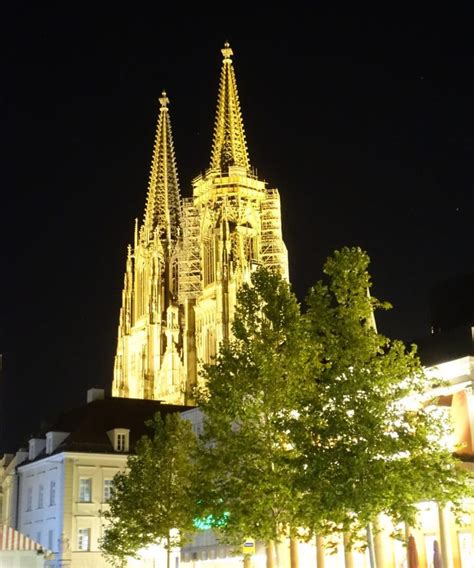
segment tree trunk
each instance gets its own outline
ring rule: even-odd
[[[251,568],[251,555],[247,554],[245,554],[243,560],[243,567],[246,568]]]
[[[324,540],[321,536],[316,536],[316,552],[317,568],[325,568],[325,555]]]
[[[374,551],[374,541],[373,536],[372,527],[371,523],[368,523],[366,531],[367,531],[367,538],[369,555],[369,559],[370,567],[373,568],[377,568]]]
[[[266,568],[275,568],[275,564],[274,545],[274,541],[268,541],[266,544]]]
[[[291,568],[299,568],[299,562],[298,549],[299,545],[298,540],[296,537],[290,537],[290,564]]]
[[[279,541],[274,541],[275,557],[275,562],[276,568],[283,568],[285,560],[284,559],[286,550],[281,540],[277,540]]]
[[[386,547],[383,525],[378,518],[374,523],[374,527],[375,533],[374,537],[375,557],[377,566],[382,567],[386,565],[386,552],[385,554]]]
[[[344,550],[345,568],[354,568],[354,563],[352,547],[349,547],[349,543],[350,537],[348,533],[344,533],[343,537],[344,543]]]
[[[171,568],[171,558],[170,539],[170,532],[168,532],[167,539],[167,545],[166,549],[167,555],[167,568]]]

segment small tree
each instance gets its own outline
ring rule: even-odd
[[[167,564],[169,568],[171,548],[180,544],[185,534],[192,531],[195,502],[192,492],[195,467],[191,458],[197,443],[189,422],[181,419],[178,413],[166,415],[164,421],[158,412],[153,419],[147,423],[152,429],[152,437],[145,436],[137,443],[136,454],[127,458],[127,471],[117,474],[114,478],[113,490],[108,509],[102,515],[108,522],[100,547],[110,562],[118,566],[124,565],[126,556],[137,557],[138,550],[159,540],[164,541],[167,552]]]
[[[329,278],[329,284],[318,283],[310,292],[305,323],[308,340],[305,345],[313,368],[308,367],[304,382],[298,392],[297,418],[288,426],[300,462],[298,488],[304,495],[302,517],[306,526],[325,532],[339,530],[356,532],[375,520],[379,514],[385,513],[396,523],[405,521],[415,523],[416,503],[432,499],[443,505],[449,501],[457,507],[470,492],[466,473],[442,442],[446,429],[446,422],[431,413],[423,399],[437,383],[425,375],[414,346],[407,350],[401,341],[392,341],[376,332],[373,315],[375,309],[390,307],[369,296],[368,256],[358,248],[344,248],[327,260],[324,271]]]
[[[251,285],[244,284],[239,292],[233,328],[234,339],[221,347],[215,363],[205,367],[206,387],[200,392],[199,403],[205,415],[205,433],[200,457],[201,475],[201,504],[204,515],[211,514],[217,521],[218,529],[226,540],[239,545],[249,536],[267,542],[267,552],[273,542],[288,534],[294,526],[298,498],[292,483],[292,451],[288,444],[287,436],[281,427],[285,414],[292,411],[288,398],[294,387],[292,382],[302,354],[299,348],[299,306],[287,283],[277,274],[261,268],[252,274]]]

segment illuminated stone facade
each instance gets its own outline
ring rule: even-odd
[[[282,238],[279,191],[267,187],[250,166],[230,47],[227,43],[222,51],[223,58],[210,167],[193,181],[193,197],[181,200],[166,95],[162,96],[144,219],[140,228],[136,227],[134,245],[128,250],[112,391],[114,396],[163,400],[168,403],[187,404],[193,401],[193,390],[199,379],[199,365],[212,361],[221,343],[229,339],[238,288],[248,279],[254,266],[263,265],[277,270],[288,278],[287,250]]]

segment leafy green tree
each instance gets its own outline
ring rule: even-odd
[[[378,514],[385,513],[396,523],[403,521],[414,524],[417,503],[432,499],[443,505],[450,501],[458,508],[463,499],[471,493],[467,483],[467,474],[443,443],[447,428],[446,422],[431,412],[425,397],[438,383],[426,376],[413,346],[408,350],[401,341],[393,341],[376,332],[373,316],[375,309],[390,307],[370,297],[369,257],[358,248],[343,248],[327,260],[324,270],[330,281],[326,284],[320,282],[313,287],[308,297],[308,310],[304,317],[307,336],[305,344],[309,362],[298,395],[295,418],[287,425],[292,444],[298,449],[297,459],[300,463],[297,487],[305,496],[302,502],[301,522],[317,532],[347,531],[355,533],[376,520]]]
[[[201,470],[200,505],[227,541],[239,543],[248,536],[270,543],[304,529],[307,536],[345,531],[356,536],[385,512],[394,522],[415,523],[416,503],[434,499],[442,505],[451,502],[458,508],[469,493],[468,476],[442,442],[448,429],[444,420],[430,411],[426,395],[438,384],[425,375],[414,347],[407,349],[401,341],[392,341],[375,331],[374,311],[390,307],[370,296],[369,258],[362,250],[343,248],[327,260],[324,270],[330,282],[318,282],[309,293],[307,314],[302,315],[287,283],[277,274],[259,268],[252,276],[251,285],[244,285],[239,293],[233,328],[233,340],[222,346],[215,364],[204,367],[207,384],[198,399],[207,419],[199,463]]]
[[[171,549],[181,543],[185,534],[192,532],[195,507],[195,499],[193,491],[195,466],[192,458],[196,447],[196,439],[189,422],[181,419],[179,413],[167,414],[164,419],[157,412],[153,419],[147,423],[152,429],[152,437],[145,436],[138,442],[135,455],[130,456],[127,461],[127,470],[114,476],[112,496],[109,502],[109,508],[102,514],[107,522],[104,537],[101,542],[101,549],[111,563],[120,566],[125,565],[127,556],[137,557],[138,550],[158,541],[164,542],[167,553],[167,564],[169,568]]]
[[[294,389],[292,382],[304,352],[300,351],[300,313],[297,301],[288,284],[276,273],[260,268],[252,274],[251,285],[244,284],[239,292],[233,327],[233,339],[227,344],[222,345],[214,365],[205,366],[206,387],[199,394],[199,404],[205,414],[205,433],[200,458],[202,515],[212,514],[222,538],[239,545],[249,536],[266,542],[270,550],[272,541],[277,541],[293,530],[298,501],[292,482],[292,450],[288,443],[288,437],[281,426],[286,414],[292,411],[288,397]]]

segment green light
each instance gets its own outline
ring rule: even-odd
[[[193,524],[196,529],[201,530],[207,530],[213,528],[221,528],[226,526],[229,515],[229,512],[224,512],[221,516],[216,518],[213,514],[203,518],[197,518],[193,520]]]

